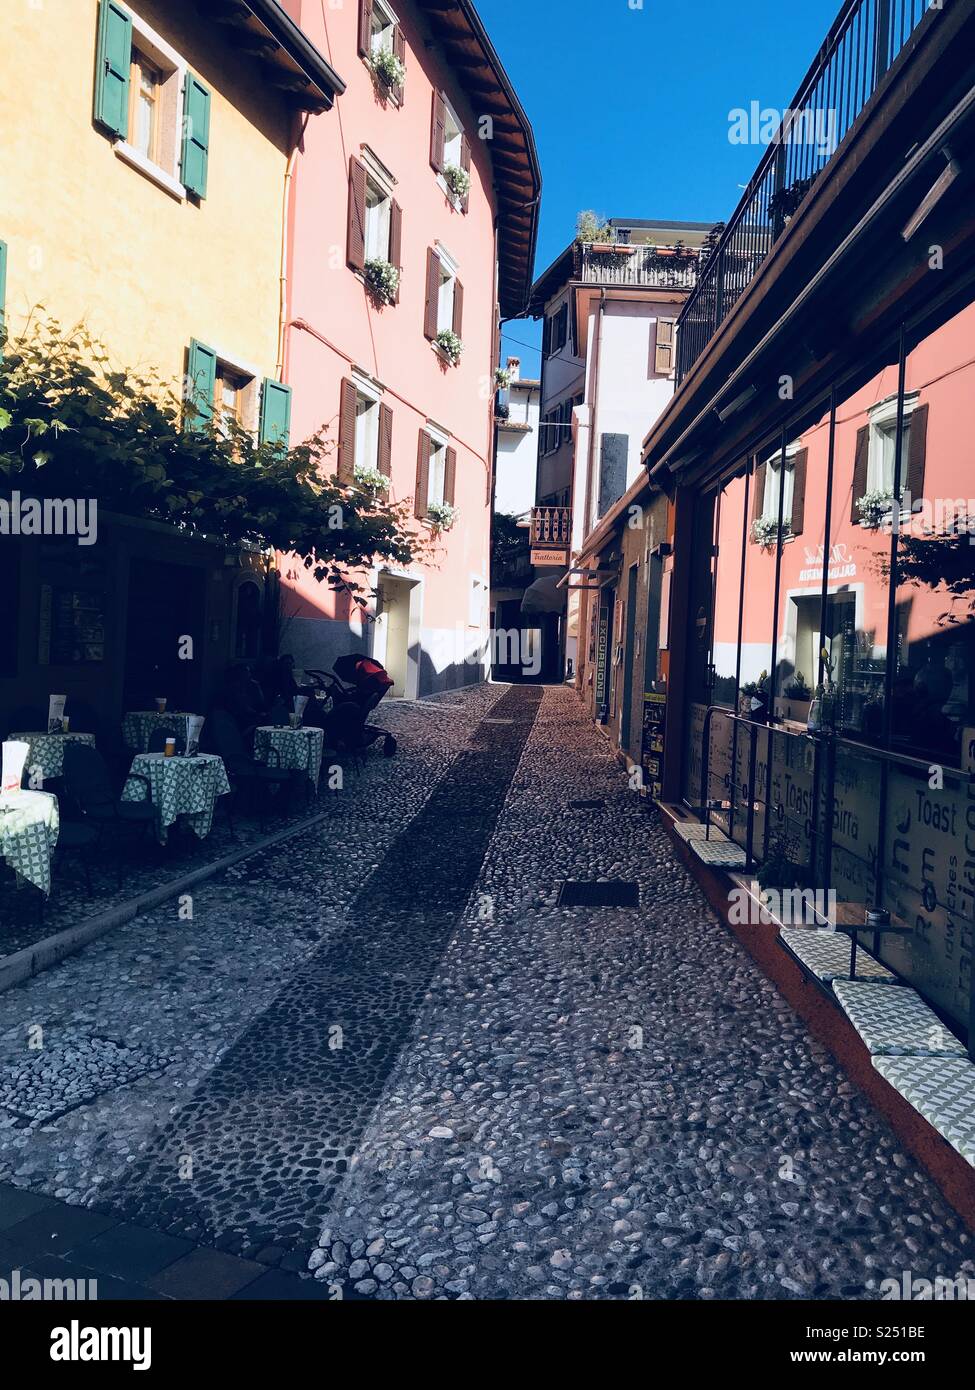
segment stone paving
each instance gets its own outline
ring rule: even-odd
[[[634,795],[571,691],[485,686],[396,711],[402,755],[367,767],[328,825],[248,861],[196,891],[190,923],[168,908],[133,923],[41,977],[0,997],[0,1076],[22,1075],[27,1027],[40,1024],[52,1049],[85,1034],[165,1065],[90,1098],[80,1075],[77,1106],[50,1119],[0,1109],[0,1178],[188,1247],[210,1246],[237,1267],[306,1271],[303,1287],[354,1298],[873,1298],[885,1277],[974,1274],[972,1240],[940,1194],[711,912],[650,812]],[[595,879],[636,881],[640,907],[559,907],[562,882]]]

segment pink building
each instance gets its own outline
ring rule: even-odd
[[[347,86],[334,110],[308,119],[290,180],[287,291],[282,350],[284,378],[293,388],[292,440],[298,441],[325,427],[340,479],[384,477],[392,500],[409,499],[417,528],[427,532],[433,551],[405,569],[381,566],[360,577],[367,603],[364,609],[283,561],[285,644],[302,667],[327,667],[343,652],[365,649],[384,663],[396,681],[394,695],[414,697],[483,678],[486,672],[492,479],[494,371],[498,361],[499,319],[522,311],[530,288],[541,184],[532,131],[472,4],[464,0],[450,7],[414,0],[364,0],[334,8],[313,0],[286,0],[285,7],[313,44],[340,69]]]

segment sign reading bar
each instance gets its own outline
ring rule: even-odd
[[[564,548],[533,548],[531,552],[531,565],[538,567],[564,567],[568,565],[568,551]]]

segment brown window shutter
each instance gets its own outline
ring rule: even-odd
[[[358,52],[360,57],[368,57],[371,50],[371,28],[373,4],[373,0],[359,0]]]
[[[414,509],[416,517],[421,519],[427,516],[428,506],[429,472],[431,445],[431,439],[428,433],[422,428],[419,432],[416,489]]]
[[[546,316],[544,320],[543,330],[542,347],[543,356],[547,357],[551,355],[551,348],[553,317]]]
[[[460,164],[462,169],[469,175],[471,171],[471,145],[465,133],[461,139],[461,147]],[[469,187],[461,202],[462,211],[466,213],[468,211],[470,203],[470,189]]]
[[[355,383],[346,377],[342,382],[340,403],[338,464],[337,473],[338,481],[342,484],[350,484],[354,479],[357,394]]]
[[[910,416],[910,428],[905,487],[913,503],[924,496],[924,487],[929,406],[925,404],[917,407]]]
[[[436,338],[438,329],[438,308],[441,264],[438,256],[432,248],[428,248],[427,257],[426,295],[424,329],[425,336],[432,341]]]
[[[853,474],[851,509],[851,519],[855,524],[861,520],[861,515],[857,505],[859,499],[863,497],[867,488],[868,465],[870,430],[869,426],[863,426],[857,433],[855,458]]]
[[[377,470],[386,477],[391,477],[391,463],[393,412],[391,407],[384,403],[380,403],[379,408],[378,453]]]
[[[462,338],[464,295],[463,286],[460,281],[455,279],[453,309],[453,331],[458,338]]]
[[[793,499],[790,532],[795,536],[802,534],[804,527],[805,494],[807,473],[808,449],[800,449],[794,457]]]
[[[444,99],[440,92],[434,90],[433,97],[433,109],[431,139],[431,153],[430,158],[433,168],[439,173],[443,171],[445,152],[446,111]]]
[[[671,375],[674,367],[674,338],[675,320],[658,319],[656,325],[655,370],[658,375]]]
[[[406,43],[401,27],[396,25],[393,32],[393,53],[405,66],[406,58]],[[393,94],[401,108],[405,101],[405,89],[403,85],[398,85],[393,88]]]
[[[402,267],[402,209],[396,201],[392,199],[390,210],[390,236],[389,255],[390,263],[401,271]],[[400,293],[400,287],[398,283],[394,301],[399,303]]]
[[[362,272],[365,262],[366,177],[365,166],[353,156],[350,160],[347,257],[349,265],[354,269]]]
[[[767,465],[763,462],[756,465],[753,480],[754,491],[752,511],[752,521],[758,520],[761,516],[764,508]]]
[[[456,449],[448,447],[445,453],[444,492],[444,503],[453,506],[455,499],[456,468],[457,456]]]

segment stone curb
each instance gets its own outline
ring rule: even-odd
[[[331,816],[329,809],[285,828],[199,868],[191,871],[55,934],[0,960],[0,993],[5,991],[53,966],[91,942],[177,895],[251,856],[288,839],[306,832]]]

